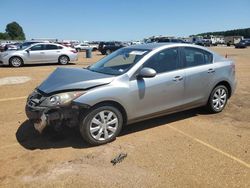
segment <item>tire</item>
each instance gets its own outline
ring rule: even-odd
[[[15,67],[21,67],[23,64],[23,60],[19,57],[11,57],[9,61],[10,66]]]
[[[228,91],[227,87],[226,87],[223,85],[217,85],[212,91],[209,98],[207,105],[207,109],[212,113],[218,113],[222,111],[225,107],[227,103],[229,94]]]
[[[108,143],[116,139],[117,136],[120,132],[122,128],[123,122],[123,118],[121,113],[118,109],[113,106],[109,105],[101,105],[103,106],[98,106],[92,109],[86,114],[82,114],[83,118],[81,118],[80,123],[80,132],[82,136],[85,141],[92,145],[100,145]],[[109,124],[108,123],[108,122],[113,122]]]
[[[58,62],[59,64],[63,65],[67,65],[69,62],[69,57],[65,55],[63,55],[59,57]]]
[[[102,50],[101,53],[102,55],[106,55],[106,50]]]
[[[76,51],[79,52],[82,50],[80,48],[76,48]]]

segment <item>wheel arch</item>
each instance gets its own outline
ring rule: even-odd
[[[93,108],[97,106],[110,105],[117,108],[121,113],[123,118],[123,124],[126,125],[127,121],[127,113],[124,107],[118,102],[110,100],[107,100],[97,103],[91,107]]]
[[[232,88],[229,82],[224,80],[225,81],[221,81],[216,84],[213,88],[212,90],[213,92],[213,89],[219,85],[224,85],[228,90],[228,94],[229,94],[228,98],[230,98],[232,93]]]

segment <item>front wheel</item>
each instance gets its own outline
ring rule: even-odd
[[[211,93],[210,97],[209,98],[209,102],[208,100],[207,106],[208,110],[213,113],[218,113],[222,111],[225,107],[228,99],[228,90],[224,85],[220,85],[216,87],[215,87]]]
[[[19,57],[12,57],[9,61],[10,65],[13,67],[21,67],[23,64],[23,60]]]
[[[98,145],[105,144],[114,140],[120,132],[122,128],[123,120],[123,118],[121,112],[116,108],[112,106],[106,105],[102,106],[98,106],[94,108],[89,112],[85,114],[80,123],[80,131],[83,138],[86,141],[92,145]]]
[[[64,65],[68,64],[69,62],[69,58],[67,56],[63,55],[61,56],[60,56],[58,60],[59,64]]]

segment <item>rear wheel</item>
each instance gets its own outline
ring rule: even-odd
[[[120,132],[122,128],[123,120],[121,112],[116,108],[112,106],[106,105],[102,105],[104,106],[98,106],[94,108],[89,112],[85,114],[80,123],[80,131],[82,136],[84,140],[93,145],[99,145],[107,143],[113,141],[117,136]]]
[[[64,65],[65,65],[69,63],[69,58],[67,56],[63,55],[64,56],[60,56],[58,60],[59,64]]]
[[[19,57],[14,57],[10,58],[9,62],[12,67],[21,67],[23,64],[23,60]]]
[[[208,110],[213,113],[218,113],[222,111],[225,107],[228,99],[228,89],[223,85],[217,85],[219,86],[215,87],[211,93],[207,106]]]

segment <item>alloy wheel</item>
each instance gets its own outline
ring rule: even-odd
[[[118,118],[115,113],[109,110],[104,110],[98,113],[97,113],[91,121],[90,128],[90,133],[93,138],[99,141],[103,141],[108,139],[114,135],[117,130],[118,126]]]
[[[65,56],[60,57],[60,60],[59,60],[61,64],[65,65],[66,64],[68,63],[68,58]]]
[[[227,100],[227,93],[225,89],[223,88],[218,88],[214,93],[212,100],[212,104],[214,109],[218,111],[222,109],[222,107],[223,109],[225,105]]]
[[[14,57],[11,59],[11,64],[13,67],[17,67],[21,66],[22,62],[20,58]]]

